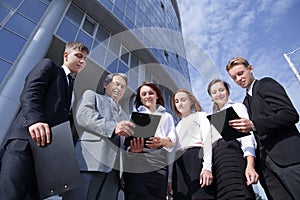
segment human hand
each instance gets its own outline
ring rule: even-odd
[[[255,167],[249,166],[247,166],[245,171],[245,175],[247,180],[247,185],[256,184],[258,182],[259,178],[259,176],[254,168]]]
[[[242,119],[237,119],[231,120],[229,121],[229,125],[234,128],[238,131],[244,133],[249,133],[252,129],[254,126],[253,122],[251,120],[244,118],[240,118]]]
[[[34,141],[36,142],[38,146],[43,146],[47,143],[48,145],[51,141],[51,137],[49,125],[47,123],[39,122],[34,124],[30,126],[29,127],[29,132],[33,140]]]
[[[168,182],[167,193],[167,195],[168,199],[174,198],[173,197],[172,184],[172,182]]]
[[[130,142],[130,152],[136,153],[141,152],[143,151],[144,147],[144,139],[142,138],[133,138]]]
[[[146,146],[149,148],[158,148],[162,146],[162,139],[159,137],[151,137],[147,140],[146,141]]]
[[[211,171],[204,169],[203,169],[200,174],[200,186],[203,187],[211,185],[213,181],[213,176]]]
[[[114,131],[116,135],[128,137],[134,134],[133,130],[131,129],[135,127],[135,124],[129,121],[122,121],[118,123],[117,124],[115,128],[115,131]]]

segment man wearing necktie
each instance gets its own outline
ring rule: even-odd
[[[120,73],[114,73],[107,76],[104,82],[105,94],[99,94],[91,90],[86,90],[79,101],[75,113],[77,124],[78,139],[75,146],[75,151],[79,167],[82,180],[82,184],[78,187],[68,192],[63,195],[63,200],[83,200],[87,199],[100,200],[116,200],[120,186],[119,170],[121,169],[120,162],[121,164],[120,155],[122,146],[125,138],[133,134],[133,130],[134,124],[129,121],[129,117],[121,107],[119,103],[123,96],[127,87],[127,75]]]
[[[24,87],[20,97],[20,108],[14,120],[11,125],[3,145],[5,151],[2,160],[0,179],[0,199],[24,199],[29,196],[33,199],[40,199],[38,193],[35,176],[35,172],[32,153],[30,146],[30,140],[34,140],[38,146],[43,146],[51,142],[50,128],[55,126],[64,122],[70,119],[70,99],[67,97],[68,93],[68,84],[67,75],[70,74],[74,77],[77,73],[85,67],[86,61],[89,51],[87,47],[83,44],[78,42],[71,42],[66,45],[63,56],[63,66],[58,66],[49,59],[45,58],[38,63],[26,77]]]
[[[300,134],[295,124],[299,121],[299,116],[283,87],[273,79],[268,77],[256,80],[253,74],[253,66],[245,59],[241,57],[237,57],[230,60],[226,66],[227,72],[237,85],[247,90],[247,95],[243,101],[249,112],[250,120],[244,119],[239,119],[230,121],[230,125],[242,132],[248,132],[253,130],[257,140],[259,153],[256,167],[260,176],[260,181],[266,193],[269,200],[293,200],[300,199],[300,144]]]

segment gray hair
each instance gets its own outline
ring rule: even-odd
[[[123,78],[125,81],[127,86],[128,82],[128,78],[126,74],[122,73],[111,73],[113,74],[108,74],[104,81],[104,84],[110,84],[108,83],[112,82],[114,76],[119,76]]]

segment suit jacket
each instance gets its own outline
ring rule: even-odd
[[[77,127],[79,139],[78,140],[75,147],[76,155],[78,161],[79,167],[81,171],[89,171],[110,172],[114,167],[119,168],[118,164],[120,163],[120,146],[122,149],[124,139],[114,134],[114,130],[117,123],[123,120],[129,120],[129,118],[122,108],[107,95],[102,95],[90,90],[86,90],[79,102],[76,111],[76,120],[79,127]]]
[[[254,124],[256,129],[255,134],[260,146],[265,149],[270,158],[279,166],[287,166],[296,164],[300,164],[300,143],[300,135],[298,130],[295,125],[299,121],[299,116],[282,86],[274,80],[270,78],[265,78],[258,80],[254,83],[252,97],[250,103],[244,98],[244,103],[248,109],[250,117]]]
[[[67,90],[68,84],[65,73],[62,67],[55,64],[49,59],[47,58],[40,61],[27,76],[25,80],[25,85],[20,97],[20,108],[10,127],[7,137],[8,140],[13,139],[22,139],[27,140],[31,138],[28,129],[29,126],[37,122],[43,122],[48,123],[50,127],[52,127],[68,120],[69,119],[70,103],[67,99]]]

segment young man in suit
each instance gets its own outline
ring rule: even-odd
[[[30,146],[30,140],[35,141],[39,146],[43,146],[51,142],[50,133],[50,128],[66,121],[70,119],[70,111],[72,103],[72,97],[73,89],[68,86],[73,80],[78,72],[84,68],[86,64],[86,60],[89,52],[88,48],[84,44],[77,42],[71,42],[66,45],[63,56],[63,66],[58,66],[49,59],[45,58],[38,63],[26,77],[24,87],[20,97],[20,108],[14,120],[11,125],[4,144],[5,151],[2,160],[0,179],[0,199],[25,199],[26,196],[30,196],[33,199],[39,199],[35,177],[35,173],[32,154]]]
[[[127,75],[120,73],[114,73],[107,76],[104,82],[105,94],[103,95],[91,90],[86,90],[83,94],[81,99],[77,105],[76,114],[78,138],[75,148],[76,155],[82,179],[82,184],[78,187],[62,195],[64,200],[83,200],[87,199],[100,200],[116,200],[120,186],[120,179],[119,175],[120,165],[120,149],[123,146],[124,138],[133,134],[133,130],[134,124],[129,121],[129,117],[121,107],[118,102],[123,96],[127,87]]]
[[[245,132],[254,131],[258,144],[258,166],[256,167],[260,175],[260,181],[266,193],[269,200],[278,199],[290,200],[300,199],[300,145],[300,134],[295,124],[299,121],[299,116],[283,87],[273,79],[268,77],[258,80],[255,79],[253,73],[253,66],[245,59],[241,57],[237,57],[230,60],[226,66],[226,70],[235,83],[241,87],[246,89],[247,93],[243,103],[245,104],[249,112],[250,120],[245,119],[231,120],[230,125],[241,132]]]

